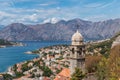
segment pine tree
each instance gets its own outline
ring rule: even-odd
[[[108,73],[108,69],[107,66],[108,62],[106,58],[104,56],[101,61],[99,63],[97,67],[97,72],[96,73],[98,80],[105,80]]]
[[[85,73],[84,75],[80,68],[75,68],[75,71],[72,75],[70,80],[81,80],[85,77]]]

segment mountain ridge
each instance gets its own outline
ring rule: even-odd
[[[120,31],[120,20],[119,18],[115,19],[111,19],[103,21],[96,22],[88,21],[87,21],[77,18],[74,19],[66,21],[65,20],[61,20],[54,24],[50,23],[39,24],[33,25],[26,25],[22,23],[13,23],[0,30],[0,38],[3,39],[9,40],[12,41],[16,41],[14,40],[21,41],[71,41],[71,37],[73,34],[77,29],[76,25],[77,26],[79,26],[79,30],[85,39],[86,40],[93,40],[106,39],[111,37],[116,33]]]

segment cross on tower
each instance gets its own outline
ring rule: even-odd
[[[76,25],[78,31],[79,29],[80,26],[77,24]]]

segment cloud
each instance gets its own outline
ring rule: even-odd
[[[41,6],[48,6],[50,4],[45,3],[43,4],[38,4]]]
[[[40,6],[44,6],[42,7],[46,6],[49,6],[56,5],[60,2],[56,1],[45,1],[47,2],[43,2],[37,5]]]
[[[58,10],[62,9],[60,7],[56,7],[57,11]]]
[[[24,22],[22,23],[30,21],[33,22],[37,22],[37,17],[39,17],[35,14],[30,15],[29,13],[29,15],[19,14],[13,14],[8,12],[0,11],[0,24],[4,24],[4,25],[17,22]]]
[[[100,14],[96,15],[93,15],[85,17],[84,20],[92,21],[96,21],[94,22],[104,20],[108,18],[108,16],[104,14]]]
[[[11,6],[11,3],[9,2],[3,2],[5,1],[1,2],[3,4],[0,4],[0,9],[7,8]]]
[[[101,8],[103,8],[111,5],[116,3],[116,0],[112,0],[112,1],[108,3],[101,6]]]
[[[101,3],[90,3],[92,4],[88,4],[83,7],[92,8],[100,7],[104,4]]]
[[[67,20],[70,19],[74,17],[74,18],[78,16],[79,14],[75,12],[74,13],[70,12],[75,10],[74,8],[68,9],[67,8],[55,7],[56,8],[44,9],[28,9],[14,8],[10,8],[5,12],[1,12],[2,19],[4,19],[4,21],[1,21],[1,24],[6,24],[4,25],[16,22],[25,23],[33,23],[31,24],[36,23],[41,23],[44,22],[42,21],[47,22],[43,20],[45,20],[48,19],[50,20],[47,21],[49,22],[56,23],[58,19],[61,20],[59,19],[63,19]],[[53,19],[50,19],[48,18],[52,18]]]
[[[0,11],[0,18],[9,17],[15,17],[15,15],[2,11]]]
[[[111,5],[115,3],[117,1],[115,0],[109,0],[107,1],[95,2],[85,4],[84,7],[91,8],[103,8]]]
[[[79,1],[79,0],[46,0],[0,0],[0,3],[3,3],[0,6],[0,24],[9,24],[15,22],[25,23],[29,23],[33,24],[45,22],[51,22],[55,23],[58,20],[64,19],[67,20],[75,18],[79,18],[88,20],[93,21],[103,20],[111,16],[116,13],[113,13],[114,10],[114,8],[111,9],[111,5],[113,6],[114,2],[115,4],[116,0],[102,0],[97,2],[97,0],[93,2],[94,1],[83,0]],[[119,15],[119,8],[118,10],[117,9]],[[111,13],[110,10],[112,10],[113,10]],[[117,15],[114,15],[115,16]]]
[[[34,15],[29,16],[29,19],[32,21],[36,22],[38,19],[36,18],[38,18],[37,14],[32,14]]]
[[[44,20],[43,23],[50,23],[54,24],[58,22],[60,20],[58,18],[52,17],[54,18],[49,18]]]

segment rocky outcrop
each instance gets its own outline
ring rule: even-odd
[[[114,42],[113,40],[112,47],[112,48],[117,45],[120,45],[120,34],[115,40]]]

